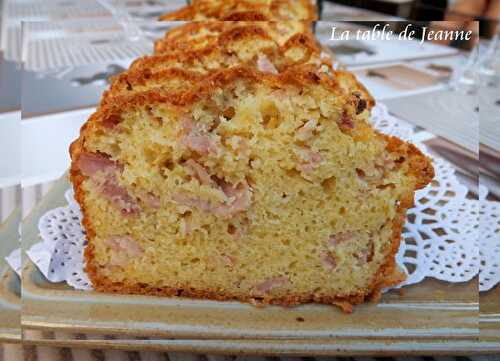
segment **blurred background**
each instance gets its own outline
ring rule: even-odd
[[[352,70],[380,103],[384,103],[392,114],[413,127],[431,151],[447,159],[455,165],[461,180],[471,191],[471,198],[478,195],[478,179],[490,189],[489,199],[500,200],[500,25],[500,0],[324,0],[317,3],[322,20],[314,27],[319,41],[335,54],[336,65]],[[185,0],[0,0],[0,161],[0,223],[6,220],[18,205],[25,216],[37,203],[69,166],[68,144],[78,136],[80,127],[94,110],[111,77],[126,69],[135,58],[152,52],[154,40],[163,36],[165,31],[175,24],[155,21],[159,15],[176,9],[186,4]],[[472,39],[468,41],[434,41],[421,44],[417,41],[364,41],[355,39],[336,41],[331,40],[332,29],[369,30],[378,23],[388,25],[396,33],[411,23],[421,35],[422,29],[472,31]],[[114,351],[94,354],[85,350],[61,351],[56,349],[27,347],[27,355],[42,360],[66,360],[72,352],[75,360],[152,360],[166,359],[162,356]],[[20,360],[19,348],[11,347],[3,350],[4,360]]]

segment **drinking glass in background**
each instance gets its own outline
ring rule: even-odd
[[[499,26],[484,55],[480,61],[479,68],[479,74],[481,85],[485,86],[494,87],[498,87],[500,80],[500,28]]]
[[[477,94],[479,83],[479,75],[478,68],[480,60],[481,45],[479,42],[470,52],[468,56],[464,58],[463,63],[459,66],[453,69],[453,72],[450,79],[449,84],[451,90],[458,92],[462,94],[473,95]]]
[[[172,27],[172,22],[157,21],[161,15],[175,10],[190,3],[183,0],[157,0],[139,1],[139,5],[132,6],[124,0],[96,0],[103,6],[109,10],[115,20],[120,24],[124,31],[127,40],[134,41],[149,42],[152,47],[153,42],[164,35],[166,31]]]
[[[96,0],[111,13],[113,18],[123,29],[126,35],[125,35],[128,40],[136,41],[141,39],[142,35],[140,29],[136,24],[131,21],[131,17],[125,5],[119,1],[113,0]]]
[[[500,26],[489,42],[480,42],[471,50],[469,54],[464,60],[463,64],[455,69],[449,82],[450,88],[456,91],[472,95],[477,93],[480,87],[498,87],[500,83]]]

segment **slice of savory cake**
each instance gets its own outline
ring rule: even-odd
[[[155,87],[126,96],[113,97],[99,108],[82,128],[80,136],[71,146],[71,179],[83,214],[88,243],[85,253],[86,270],[96,291],[194,297],[287,305],[311,302],[341,305],[348,312],[353,305],[378,296],[383,287],[395,284],[402,279],[394,260],[399,245],[406,209],[412,205],[415,190],[424,187],[434,177],[430,160],[412,145],[374,131],[367,119],[374,101],[351,73],[340,71],[325,72],[313,65],[302,65],[277,74],[261,72],[254,67],[240,66],[214,72],[192,86],[173,92],[165,92]]]
[[[298,65],[307,64],[314,64],[320,67],[326,60],[321,57],[321,48],[309,30],[303,33],[296,33],[288,38],[283,44],[279,44],[269,33],[270,25],[266,22],[241,23],[231,22],[231,26],[224,26],[216,39],[210,35],[195,38],[199,42],[208,37],[204,47],[187,50],[174,48],[169,51],[140,58],[133,62],[129,69],[118,76],[114,79],[109,91],[105,92],[102,103],[107,103],[111,97],[127,95],[156,87],[160,88],[164,91],[172,91],[194,85],[210,73],[216,70],[228,68],[245,64],[265,72],[277,73]],[[184,32],[190,33],[193,28],[191,23],[180,27]],[[208,26],[224,24],[221,22],[210,22]],[[175,28],[176,34],[183,32],[179,28]]]
[[[160,20],[174,21],[177,20],[192,20],[196,21],[207,20],[242,21],[298,20],[317,20],[317,12],[312,0],[193,0],[191,4],[173,12],[161,16]]]
[[[251,25],[259,27],[280,46],[284,45],[293,35],[304,33],[309,33],[312,37],[311,26],[311,22],[303,21],[241,21],[237,22],[217,21],[199,21],[195,22],[190,22],[180,26],[175,27],[166,32],[164,37],[155,42],[155,53],[160,53],[181,50],[194,50],[216,46],[220,43],[220,38],[224,39],[228,35],[223,35],[233,29]]]

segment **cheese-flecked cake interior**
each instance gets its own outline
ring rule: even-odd
[[[394,255],[397,251],[406,209],[412,205],[414,191],[430,182],[434,174],[430,161],[413,146],[375,132],[367,120],[373,101],[350,73],[340,71],[322,72],[312,65],[304,65],[275,74],[244,66],[215,71],[191,87],[173,92],[163,92],[157,88],[112,98],[89,119],[71,148],[72,163],[71,176],[83,214],[89,243],[86,252],[86,269],[96,289],[102,291],[198,297],[290,305],[308,302],[339,304],[345,308],[379,294],[381,288],[402,280],[395,267]]]

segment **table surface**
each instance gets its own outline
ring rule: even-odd
[[[5,60],[3,54],[0,50],[0,113],[9,112],[21,109],[21,70],[19,64],[15,63],[16,62]]]

